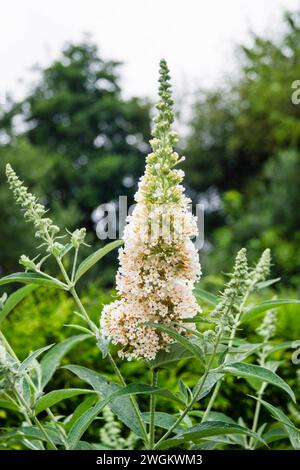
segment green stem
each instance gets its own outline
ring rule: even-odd
[[[257,394],[258,401],[256,403],[254,417],[253,419],[252,432],[256,432],[258,427],[261,405],[260,399],[261,399],[267,386],[267,382],[263,382]],[[264,367],[265,365],[266,360],[267,356],[267,349],[264,347],[262,350],[260,360],[259,362],[260,366]],[[250,450],[255,449],[256,439],[252,436],[249,441],[249,448]],[[268,342],[269,338],[265,338],[265,342]]]
[[[141,416],[141,414],[136,402],[135,398],[133,396],[129,396],[129,397],[133,410],[142,430],[145,442],[145,443],[148,447],[148,437],[146,428]],[[126,383],[118,367],[110,353],[108,353],[108,357],[113,369],[121,384],[124,388],[126,385]]]
[[[64,267],[62,262],[59,257],[55,257],[60,268],[66,282],[70,288],[70,292],[74,299],[82,314],[89,326],[92,332],[97,336],[98,334],[98,330],[94,323],[91,320],[74,287]],[[148,444],[148,438],[146,428],[141,416],[141,414],[134,397],[130,396],[129,398],[134,412],[138,420],[142,430],[146,444]],[[126,386],[126,383],[122,375],[110,353],[109,352],[108,357],[113,368],[122,386]]]
[[[215,386],[212,394],[209,401],[208,405],[202,418],[201,423],[205,422],[208,417],[210,412],[213,407],[215,401],[221,387],[222,381],[221,379]],[[232,346],[236,333],[239,323],[239,321],[241,313],[239,312],[235,319],[234,326],[231,332],[230,338],[228,344],[228,350],[230,350]],[[225,363],[228,357],[229,353],[227,353],[224,359],[224,363]]]
[[[156,444],[153,449],[157,449],[162,442],[167,438],[182,421],[189,412],[193,407],[193,406],[197,401],[204,385],[207,377],[211,369],[214,360],[216,355],[217,349],[223,333],[223,330],[221,329],[218,334],[210,359],[206,367],[205,372],[201,379],[198,383],[195,388],[194,396],[189,405],[188,404],[183,412],[173,424],[169,429]]]
[[[253,289],[255,284],[253,281],[248,288],[243,299],[239,308],[239,313],[236,315],[233,328],[231,332],[230,338],[228,344],[228,350],[230,350],[232,346],[236,333],[238,327],[240,323],[240,319],[242,314],[244,305]],[[207,407],[205,412],[202,418],[201,423],[205,422],[208,417],[210,412],[213,406],[221,387],[222,381],[221,379],[215,386]],[[228,358],[229,353],[226,353],[224,360],[225,364]]]
[[[156,399],[156,395],[151,393],[150,398],[150,416],[149,437],[149,445],[150,449],[153,449],[155,444],[155,419]],[[152,377],[151,384],[153,387],[157,387],[158,377],[158,371],[157,369],[153,369],[152,373]]]
[[[221,379],[215,386],[206,409],[203,415],[201,422],[202,423],[206,421],[213,406],[217,396],[221,387]]]
[[[58,450],[56,446],[51,438],[38,419],[33,413],[32,411],[23,397],[19,392],[15,386],[14,388],[14,392],[18,400],[24,411],[24,414],[27,419],[27,420],[31,425],[31,418],[44,436],[51,450]]]
[[[55,258],[58,264],[62,274],[66,282],[66,284],[70,287],[72,286],[71,281],[66,271],[62,261],[61,260],[57,255]]]
[[[65,284],[59,280],[44,272],[39,269],[38,269],[35,271],[39,274],[43,275],[43,277],[60,284],[59,285],[65,290],[69,289],[68,288],[68,285]]]
[[[55,417],[52,412],[48,407],[45,411],[46,411],[49,417],[52,421],[59,434],[66,449],[67,451],[68,449],[68,445],[66,437],[63,431],[60,427],[55,421]],[[17,356],[15,352],[10,345],[2,331],[0,329],[0,338],[4,345],[8,353],[16,360],[19,365],[20,363],[19,359]],[[36,386],[30,376],[25,372],[25,374],[26,378],[36,393],[37,390]]]
[[[74,283],[76,268],[77,264],[78,252],[79,251],[78,246],[75,250],[75,253],[73,263],[71,279],[71,282]]]
[[[70,290],[70,292],[74,299],[81,312],[90,328],[92,332],[96,335],[98,334],[98,330],[96,326],[91,320],[76,291],[74,287],[73,286]]]

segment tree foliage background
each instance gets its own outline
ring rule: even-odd
[[[195,94],[188,135],[182,149],[187,156],[185,167],[188,189],[195,202],[204,201],[206,206],[205,223],[206,247],[201,253],[205,273],[211,273],[226,268],[236,249],[244,244],[254,256],[267,246],[272,249],[277,273],[298,288],[299,283],[300,199],[298,187],[300,170],[300,107],[291,102],[292,82],[300,77],[300,14],[287,12],[282,25],[280,38],[274,39],[253,36],[252,46],[240,47],[240,70],[235,78],[226,81],[222,88],[206,90],[200,89]],[[150,102],[143,98],[124,99],[120,87],[121,64],[113,60],[103,60],[95,45],[88,41],[80,44],[70,44],[65,47],[59,59],[41,71],[40,81],[21,102],[10,101],[0,112],[0,157],[1,245],[6,247],[0,254],[1,271],[8,274],[15,266],[15,260],[23,251],[31,255],[34,250],[30,228],[26,227],[14,207],[4,182],[4,166],[8,160],[51,208],[58,221],[71,229],[81,224],[88,228],[90,239],[95,238],[94,224],[90,214],[101,203],[117,200],[120,194],[128,195],[131,204],[138,178],[142,172],[150,134]]]
[[[239,70],[236,76],[224,82],[221,88],[195,90],[187,137],[180,144],[180,151],[188,157],[183,165],[186,175],[187,190],[194,202],[205,202],[205,247],[200,252],[204,275],[200,285],[218,291],[222,282],[222,271],[229,271],[236,251],[244,245],[256,259],[264,248],[270,247],[273,255],[273,277],[281,276],[284,291],[280,296],[299,298],[300,284],[300,106],[292,103],[292,83],[300,78],[300,13],[285,14],[281,27],[281,33],[276,39],[253,36],[252,46],[239,47]],[[33,256],[38,242],[32,238],[32,227],[25,223],[8,190],[4,170],[9,161],[18,174],[52,211],[52,218],[60,225],[71,229],[86,225],[89,241],[97,241],[92,213],[99,204],[118,200],[119,195],[127,195],[131,205],[149,148],[151,103],[143,97],[125,99],[120,88],[121,63],[111,60],[105,60],[92,42],[86,41],[80,44],[69,44],[63,50],[59,59],[40,71],[40,80],[20,103],[10,99],[0,110],[0,275],[18,270],[17,261],[21,254]],[[58,296],[47,289],[40,289],[24,301],[4,323],[5,333],[21,357],[36,347],[59,341],[68,334],[65,323],[75,323],[74,306],[64,294]],[[94,321],[98,322],[102,304],[111,301],[111,287],[114,281],[116,254],[95,266],[92,277],[98,280],[84,286],[86,303]],[[287,306],[280,315],[277,333],[282,342],[300,338],[299,308]],[[81,364],[110,373],[105,360],[101,362],[97,348],[90,345],[80,350]],[[239,416],[240,409],[232,401],[232,384],[227,384],[216,406],[218,410],[226,412],[231,406],[231,416]],[[141,363],[122,363],[121,368],[125,373],[134,375],[139,382],[148,382]],[[300,387],[294,376],[295,369],[282,366],[283,375],[293,387]],[[183,371],[183,377],[187,384],[193,384],[194,365],[190,362]],[[164,379],[170,389],[179,381],[173,371],[164,371]],[[239,404],[249,417],[252,413],[252,403],[249,397]],[[56,379],[66,385],[70,379],[63,373]],[[278,293],[276,285],[265,294],[270,298]],[[237,384],[234,389],[236,396],[243,385]],[[300,422],[299,411],[290,413]],[[284,364],[291,364],[289,351]],[[0,419],[6,417],[0,408]]]

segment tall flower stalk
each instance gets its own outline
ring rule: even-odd
[[[276,302],[272,300],[254,307],[254,312],[270,310],[258,332],[262,339],[258,365],[242,362],[258,350],[257,344],[247,350],[234,338],[244,317],[248,296],[254,289],[265,287],[277,280],[264,282],[270,271],[270,250],[265,250],[254,269],[248,268],[246,249],[238,251],[233,270],[218,302],[213,295],[198,288],[197,296],[215,305],[209,322],[214,326],[203,334],[195,328],[195,323],[205,319],[195,316],[200,310],[192,291],[201,274],[198,256],[191,239],[197,232],[196,218],[189,211],[189,199],[185,196],[182,184],[183,172],[175,167],[183,160],[174,149],[178,137],[171,128],[174,118],[169,72],[166,63],[163,59],[160,64],[159,99],[151,143],[152,151],[148,156],[145,172],[139,183],[135,208],[124,233],[124,245],[119,254],[120,264],[116,280],[119,299],[103,308],[100,328],[92,321],[77,289],[78,280],[107,253],[121,245],[119,240],[95,251],[78,265],[80,245],[84,244],[86,232],[83,228],[60,236],[60,230],[46,214],[47,210],[27,189],[9,164],[6,170],[10,187],[27,220],[34,224],[36,238],[42,242],[38,257],[33,259],[23,255],[19,261],[27,271],[0,278],[0,285],[15,282],[44,285],[63,290],[71,295],[77,307],[77,314],[87,325],[67,325],[86,334],[69,338],[58,347],[46,346],[32,352],[21,363],[0,329],[0,385],[2,401],[7,408],[19,411],[27,423],[15,432],[8,432],[4,438],[9,442],[12,437],[29,449],[59,449],[96,448],[85,440],[84,433],[101,412],[105,423],[100,432],[102,443],[110,447],[159,449],[206,444],[205,439],[220,435],[228,438],[228,443],[241,444],[244,448],[255,449],[264,441],[264,425],[259,427],[261,405],[274,410],[262,397],[266,386],[270,384],[284,391],[295,401],[295,393],[275,372],[278,364],[268,360],[270,349],[269,340],[274,335]],[[46,388],[54,372],[58,368],[64,352],[85,338],[93,338],[103,355],[110,362],[117,381],[108,380],[101,373],[72,366],[65,366],[90,385],[92,389],[51,390],[48,394]],[[226,374],[252,378],[261,382],[251,429],[228,420],[211,420],[210,412]],[[192,390],[181,380],[175,393],[158,385],[159,365],[175,363],[184,357],[190,357],[201,362],[201,374]],[[110,351],[110,341],[118,346],[119,357],[127,359],[155,360],[147,364],[152,370],[152,384],[127,383]],[[161,426],[162,414],[156,412],[156,395],[162,395],[182,404],[182,408],[169,423],[164,433],[156,433],[156,425]],[[97,393],[89,397],[69,417],[55,416],[50,409],[62,400],[84,393]],[[0,325],[10,312],[33,289],[30,285],[0,299]],[[291,421],[279,409],[275,414],[286,430],[293,448],[298,448],[300,434]],[[204,422],[191,425],[193,405],[213,391],[207,409],[202,413]],[[58,278],[50,275],[44,262],[49,256],[53,257],[59,269]],[[139,394],[149,394],[149,413],[143,413],[136,399]],[[123,437],[116,417],[131,430],[127,438]],[[281,299],[280,305],[300,302],[296,300]],[[230,438],[230,434],[243,434],[243,439]],[[41,412],[46,412],[48,418],[40,420]],[[246,318],[251,318],[251,306],[246,312]],[[174,337],[178,344],[169,346]],[[45,353],[41,361],[36,358]],[[67,254],[69,263],[64,262]],[[165,353],[156,357],[161,350]]]
[[[271,260],[271,254],[270,249],[265,249],[254,268],[249,270],[247,263],[246,249],[243,248],[238,252],[232,277],[224,291],[221,295],[221,300],[212,313],[212,317],[217,320],[217,325],[226,323],[226,328],[230,333],[228,345],[228,350],[232,347],[240,322],[241,316],[243,312],[244,306],[249,296],[256,287],[258,283],[266,280],[270,272]],[[220,381],[216,384],[202,419],[202,422],[206,421],[217,397],[221,387],[222,382]],[[228,352],[223,359],[225,364],[229,356]]]
[[[116,278],[117,290],[119,299],[104,307],[101,319],[101,330],[103,335],[110,338],[113,343],[120,346],[119,355],[130,360],[134,358],[152,360],[160,350],[166,350],[172,341],[169,335],[163,331],[144,325],[148,321],[175,328],[180,333],[184,334],[185,330],[182,326],[182,320],[193,317],[199,312],[200,308],[193,294],[194,283],[199,279],[201,273],[198,255],[190,238],[197,235],[197,226],[196,219],[188,209],[190,201],[184,194],[184,189],[181,183],[185,172],[174,168],[183,160],[173,148],[178,140],[177,135],[171,128],[174,118],[169,71],[165,60],[161,60],[160,65],[158,113],[154,120],[153,138],[150,142],[153,150],[147,157],[145,172],[139,183],[139,187],[135,199],[137,203],[124,232],[124,247],[119,250],[120,266]]]

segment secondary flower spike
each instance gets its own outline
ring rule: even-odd
[[[119,250],[120,265],[116,277],[116,282],[119,299],[104,307],[100,321],[102,336],[110,338],[113,343],[120,346],[119,355],[128,359],[136,358],[152,360],[160,350],[167,350],[172,340],[168,334],[156,328],[144,325],[145,322],[155,322],[175,329],[180,333],[184,334],[182,319],[191,318],[191,322],[188,326],[193,327],[192,318],[201,310],[193,294],[194,283],[200,278],[201,272],[198,254],[190,238],[198,235],[197,222],[188,207],[191,201],[185,196],[182,181],[184,172],[175,168],[183,159],[172,149],[178,140],[177,135],[171,128],[174,118],[169,71],[165,60],[161,60],[160,65],[158,113],[154,120],[153,138],[150,142],[153,151],[147,156],[145,173],[140,180],[135,199],[137,203],[124,232],[124,247]]]

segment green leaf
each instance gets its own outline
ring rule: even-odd
[[[38,286],[33,284],[29,284],[29,285],[23,287],[19,289],[8,297],[3,308],[0,312],[0,325],[8,315],[21,301],[38,287]]]
[[[84,413],[80,417],[73,425],[70,430],[68,437],[68,443],[71,449],[74,449],[77,445],[81,437],[101,411],[106,406],[115,398],[121,396],[125,396],[141,394],[149,394],[155,393],[159,394],[162,392],[168,392],[168,389],[165,391],[147,384],[130,384],[125,387],[123,387],[115,391],[106,398],[101,400],[93,406],[93,408],[89,409]],[[168,393],[165,395],[169,397]]]
[[[32,284],[41,285],[58,288],[66,290],[69,288],[66,285],[58,280],[50,279],[42,275],[37,273],[19,272],[20,273],[15,273],[7,276],[0,279],[0,285],[12,283],[17,283]]]
[[[159,427],[163,429],[167,429],[167,430],[176,422],[177,418],[177,417],[167,413],[163,412],[155,412],[155,416],[154,423],[155,421],[155,426]],[[150,413],[146,412],[145,411],[142,415],[143,421],[148,424],[150,423]],[[180,432],[183,430],[183,426],[179,424],[174,430],[176,432]]]
[[[80,325],[76,324],[66,324],[63,326],[68,327],[77,330],[89,335],[89,336],[93,336],[93,335],[89,329]]]
[[[209,304],[213,305],[214,306],[218,304],[219,300],[219,298],[215,295],[211,293],[197,287],[196,287],[194,291],[194,294],[196,298],[204,301]]]
[[[269,369],[256,365],[241,362],[237,362],[229,365],[225,365],[222,369],[225,373],[229,373],[239,377],[259,379],[263,382],[266,382],[275,386],[283,390],[291,397],[294,402],[296,401],[294,393],[288,384],[275,373]]]
[[[279,409],[275,407],[269,403],[263,400],[256,397],[251,397],[262,403],[263,406],[270,412],[274,419],[280,422],[284,427],[287,433],[291,443],[294,449],[300,449],[300,430],[298,430],[289,418]]]
[[[77,406],[72,415],[68,417],[67,421],[65,422],[65,426],[66,430],[69,430],[82,414],[93,406],[99,398],[98,394],[94,393],[94,394],[89,395]]]
[[[183,336],[181,335],[173,329],[170,328],[160,324],[152,322],[145,322],[144,325],[155,328],[159,329],[167,333],[174,339],[180,343],[181,343],[183,347],[191,352],[194,356],[199,358],[204,365],[205,363],[205,356],[203,351],[200,347],[200,346],[196,344],[191,342]]]
[[[115,450],[115,448],[114,447],[110,447],[107,445],[100,444],[96,443],[91,443],[84,441],[79,441],[74,450],[79,450],[83,451],[92,450]]]
[[[204,438],[221,435],[240,434],[248,435],[254,437],[254,435],[257,439],[261,440],[261,438],[246,428],[238,425],[226,422],[218,421],[209,421],[204,423],[198,424],[181,433],[170,439],[165,440],[161,444],[157,446],[157,449],[167,449],[178,446],[183,443],[192,441],[194,442]]]
[[[194,354],[188,350],[179,343],[176,342],[171,344],[168,351],[159,351],[154,360],[146,362],[146,365],[152,369],[155,368],[166,368],[168,369],[175,366],[178,361],[189,358],[194,357]]]
[[[20,365],[18,369],[18,372],[21,373],[30,367],[34,360],[40,355],[44,352],[49,349],[54,345],[52,344],[38,349],[30,354]]]
[[[12,401],[3,399],[0,399],[0,409],[3,408],[18,412],[21,412],[18,407]]]
[[[38,414],[48,408],[58,403],[63,400],[79,395],[89,394],[90,393],[95,393],[94,390],[75,388],[71,389],[54,390],[48,393],[39,398],[36,404],[35,409],[35,413]]]
[[[64,367],[76,375],[82,380],[88,383],[96,391],[102,395],[103,399],[105,399],[117,390],[121,389],[120,385],[110,380],[98,373],[82,366],[70,365]],[[119,397],[114,399],[110,404],[110,407],[112,411],[118,418],[121,421],[139,437],[143,437],[143,432],[134,412],[129,397]]]
[[[104,337],[100,334],[97,339],[97,343],[102,355],[102,357],[103,359],[107,357],[109,351],[110,345],[110,338],[106,338]]]
[[[98,402],[93,408],[86,411],[74,424],[70,430],[68,437],[68,442],[71,449],[74,449],[83,434],[87,429],[92,422],[98,415],[102,409],[106,406],[115,398],[122,396],[130,396],[140,394],[157,394],[176,401],[180,401],[172,393],[167,390],[156,387],[146,384],[142,384],[132,383],[115,391],[105,399]]]
[[[280,423],[276,423],[276,424],[272,426],[269,430],[265,432],[262,436],[265,442],[268,444],[278,440],[284,439],[288,439],[289,437],[285,427],[281,426]],[[256,447],[261,447],[259,443]]]
[[[211,371],[207,376],[205,380],[204,384],[200,393],[197,400],[198,401],[207,396],[217,383],[218,381],[222,379],[223,375],[222,373],[219,373]],[[201,376],[198,382],[202,381],[202,377]],[[194,391],[195,393],[195,388],[196,388],[198,384],[194,387],[193,393]]]
[[[191,318],[185,318],[180,320],[180,323],[199,323],[212,324],[213,322],[198,315],[195,316]],[[178,323],[179,322],[175,323],[178,324]]]
[[[99,249],[86,258],[79,266],[76,273],[75,278],[75,282],[76,282],[90,269],[102,258],[111,251],[119,247],[124,243],[123,240],[116,240]]]
[[[39,428],[35,426],[23,426],[7,432],[0,435],[0,440],[6,441],[11,439],[16,440],[22,441],[25,439],[34,440],[38,439],[44,441],[46,440],[45,436]],[[50,436],[54,443],[61,445],[62,443],[60,437],[57,432],[53,427],[47,426],[44,424],[43,426],[44,428]]]
[[[192,397],[191,395],[192,393],[189,387],[184,383],[182,379],[179,379],[178,384],[179,391],[178,392],[179,396],[181,396],[183,401],[186,405],[188,405]]]
[[[40,364],[41,365],[42,379],[42,388],[44,388],[50,380],[65,354],[67,354],[70,349],[80,342],[90,337],[91,336],[85,335],[76,335],[78,336],[73,336],[62,342],[54,346],[43,358]]]
[[[292,299],[278,299],[276,300],[268,300],[261,303],[253,307],[251,307],[244,311],[244,312],[241,317],[241,322],[247,322],[257,317],[266,311],[272,309],[280,308],[280,307],[291,304],[300,304],[300,300]]]
[[[115,392],[112,396],[115,397],[126,395],[138,395],[142,394],[151,395],[153,394],[158,395],[181,404],[185,402],[173,394],[173,393],[166,389],[161,388],[152,386],[147,384],[133,383],[121,388],[120,390]]]
[[[257,283],[255,287],[257,289],[262,289],[270,286],[280,281],[282,279],[279,277],[277,278],[271,279],[263,282]]]
[[[206,421],[219,421],[226,422],[232,424],[237,424],[233,419],[221,412],[210,411],[208,416],[206,419]],[[195,410],[190,412],[189,411],[189,416],[201,417],[202,418],[205,412],[203,411]]]
[[[109,402],[110,400],[108,397],[107,399],[98,401],[93,407],[85,411],[78,419],[73,425],[70,430],[68,436],[68,444],[71,449],[75,449],[81,437],[101,411]]]
[[[230,349],[228,352],[228,356],[226,360],[226,364],[233,362],[241,362],[258,351],[262,347],[260,343],[246,343],[246,342],[241,346],[235,347]]]
[[[293,349],[294,347],[295,341],[293,340],[291,341],[284,342],[273,346],[270,346],[270,349],[268,349],[268,354],[271,354],[275,352],[287,349]]]

